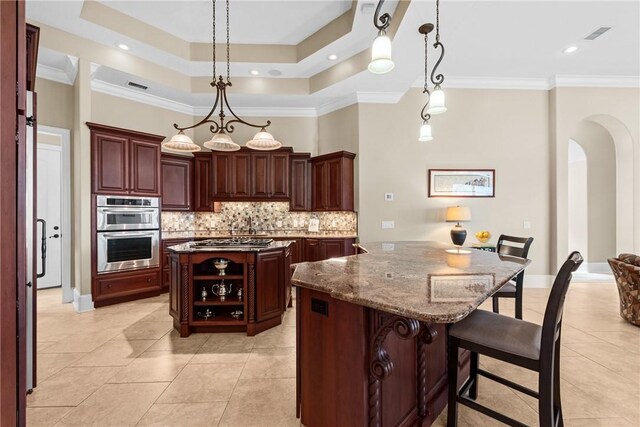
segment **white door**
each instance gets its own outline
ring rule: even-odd
[[[65,231],[61,229],[62,221],[62,186],[62,159],[61,146],[37,143],[37,217],[46,221],[46,272],[45,276],[37,280],[37,289],[56,287],[62,285],[62,239],[66,238]],[[38,249],[37,253],[38,273],[43,271],[41,259],[42,226],[38,224],[36,245]]]

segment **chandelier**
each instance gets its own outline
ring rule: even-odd
[[[385,13],[381,16],[379,16],[384,0],[380,0],[376,8],[373,20],[374,21],[374,25],[378,30],[378,35],[374,41],[371,53],[372,56],[371,61],[368,66],[368,70],[375,74],[384,74],[389,72],[393,69],[395,65],[391,58],[391,41],[385,33],[391,22],[391,16],[387,13]]]
[[[438,67],[442,61],[445,53],[444,45],[440,42],[439,21],[439,0],[436,0],[436,31],[435,42],[432,46],[436,49],[440,48],[440,56],[436,62],[431,72],[430,79],[435,88],[432,93],[428,87],[429,78],[428,67],[428,34],[434,29],[434,25],[430,23],[426,23],[420,26],[418,30],[420,34],[424,34],[425,48],[424,54],[425,60],[423,93],[427,95],[427,100],[420,113],[423,123],[421,127],[418,140],[422,142],[430,141],[433,139],[431,127],[429,120],[432,115],[444,113],[447,109],[445,105],[445,95],[440,85],[444,82],[444,78],[443,74],[436,74]]]
[[[226,89],[232,86],[230,79],[229,0],[226,0],[226,81],[221,74],[216,81],[216,0],[212,0],[212,79],[211,86],[216,89],[216,97],[210,112],[199,122],[191,126],[181,127],[174,123],[174,128],[179,131],[170,141],[163,143],[163,147],[171,151],[190,152],[200,151],[200,147],[183,132],[188,129],[192,129],[208,123],[210,131],[213,135],[210,140],[204,142],[204,146],[214,151],[237,151],[242,147],[233,141],[230,135],[234,130],[234,125],[238,123],[260,129],[253,139],[246,143],[247,147],[257,150],[274,150],[282,146],[266,129],[271,123],[268,119],[265,124],[252,124],[238,117],[233,111],[228,102]],[[219,107],[218,115],[219,121],[212,117]]]

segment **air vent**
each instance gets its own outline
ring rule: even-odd
[[[585,40],[594,40],[602,35],[611,29],[611,27],[600,27],[585,37]]]
[[[149,87],[138,83],[136,83],[128,80],[127,85],[138,89],[145,90],[149,89],[147,88]]]

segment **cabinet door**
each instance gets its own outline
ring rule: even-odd
[[[256,287],[257,309],[256,317],[259,322],[282,314],[284,310],[284,265],[283,254],[280,250],[276,252],[258,252],[256,259]]]
[[[312,163],[312,210],[317,211],[321,211],[326,210],[326,204],[325,197],[326,199],[325,170],[325,162]]]
[[[342,210],[342,184],[343,186],[342,177],[342,159],[334,159],[326,161],[325,172],[326,172],[324,194],[326,206],[325,204],[326,210]]]
[[[283,309],[286,310],[286,307],[291,305],[292,292],[291,290],[292,286],[291,283],[291,279],[293,272],[291,268],[292,260],[292,248],[291,246],[285,250],[284,259],[284,298]]]
[[[308,156],[303,157],[291,156],[290,169],[290,211],[308,211],[310,206],[310,192],[307,187],[309,184],[309,169]]]
[[[270,156],[270,197],[272,198],[289,199],[289,153],[272,153]]]
[[[122,194],[128,194],[129,152],[127,138],[92,132],[93,193]]]
[[[192,210],[193,202],[193,189],[192,180],[193,172],[192,167],[193,161],[188,158],[182,159],[172,158],[164,158],[163,155],[161,168],[162,182],[162,209],[173,211],[188,211]]]
[[[232,163],[231,172],[233,178],[231,192],[233,197],[245,199],[251,195],[251,176],[250,178],[251,157],[249,154],[241,153],[236,153],[231,155],[231,159]]]
[[[271,190],[270,181],[270,154],[264,153],[255,153],[251,155],[252,161],[252,173],[253,171],[252,180],[252,197],[265,199],[270,197]]]
[[[208,212],[212,211],[212,188],[211,186],[213,177],[212,170],[212,159],[210,155],[203,156],[196,156],[194,160],[194,211],[204,211]]]
[[[313,262],[318,261],[323,259],[321,251],[322,250],[319,239],[305,239],[304,250],[304,261],[309,262]]]
[[[321,250],[323,256],[322,260],[332,258],[340,257],[345,255],[344,246],[345,244],[344,239],[321,239],[322,252]]]
[[[213,154],[212,158],[213,160],[213,200],[224,199],[230,199],[232,196],[232,184],[231,186],[232,178],[232,154]]]
[[[160,145],[155,142],[133,139],[129,141],[131,156],[130,184],[130,194],[134,195],[155,196],[160,196],[160,160],[161,152]]]

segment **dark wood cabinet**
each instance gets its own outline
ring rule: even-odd
[[[160,143],[164,138],[164,136],[149,134],[93,123],[86,123],[91,130],[92,182],[93,194],[112,194],[151,196],[160,196],[161,191],[160,164]]]
[[[231,156],[231,190],[233,199],[240,198],[246,198],[252,196],[251,181],[251,155],[247,153],[238,153]]]
[[[356,243],[354,238],[306,238],[304,241],[304,261],[309,262],[321,261],[326,259],[339,257],[356,254],[352,244]]]
[[[193,240],[195,239],[162,239],[160,246],[160,258],[162,273],[161,280],[161,292],[168,292],[170,287],[170,264],[171,260],[169,251],[166,249],[167,247],[182,244]]]
[[[212,187],[213,181],[213,176],[212,157],[210,153],[194,153],[194,211],[200,211],[211,212],[213,209],[212,197],[213,193]]]
[[[311,184],[312,200],[312,210],[317,211],[352,211],[354,208],[354,162],[355,154],[343,151],[315,157],[311,159],[312,169],[312,180]]]
[[[161,160],[162,194],[162,210],[173,211],[189,211],[193,210],[193,158],[184,156],[165,154],[163,152]]]
[[[271,153],[269,162],[270,168],[269,172],[270,184],[270,197],[276,199],[287,199],[290,197],[289,188],[289,153]]]
[[[99,307],[116,303],[158,295],[161,289],[161,270],[158,268],[144,270],[116,273],[112,273],[107,275],[97,276],[93,282],[92,291],[92,296],[95,306]]]
[[[251,195],[256,198],[269,199],[271,190],[270,175],[270,159],[271,155],[267,153],[255,153],[251,154],[252,170],[253,174],[252,181],[252,191]]]
[[[231,185],[233,173],[232,172],[232,153],[215,153],[211,154],[212,158],[212,200],[230,200],[232,196],[232,190]]]
[[[306,153],[295,153],[290,155],[290,176],[289,180],[290,190],[290,211],[309,211],[311,203],[310,202],[311,197],[310,184],[311,180],[310,175],[310,162],[309,164],[310,155]]]
[[[256,255],[256,277],[257,299],[256,320],[263,321],[273,317],[280,316],[285,309],[284,302],[284,290],[282,285],[285,279],[284,270],[283,255],[281,251],[275,252],[258,252]]]

